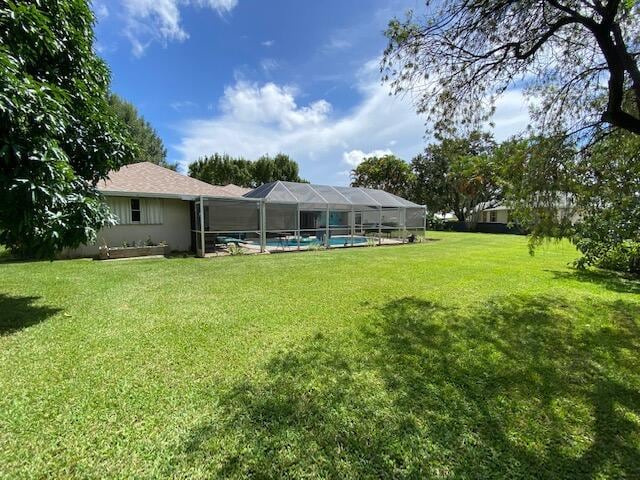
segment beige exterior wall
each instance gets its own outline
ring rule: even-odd
[[[490,222],[490,210],[484,210],[481,215],[480,221],[488,223],[496,223],[507,224],[509,221],[509,210],[496,210],[497,214],[497,220],[494,222]],[[571,211],[566,208],[560,208],[558,212],[558,220],[567,215],[571,215],[571,223],[575,224],[580,221],[581,217],[579,213]]]
[[[154,243],[165,241],[172,251],[187,251],[191,248],[189,202],[176,199],[147,199],[154,203],[151,207],[155,210],[161,209],[162,223],[150,224],[137,223],[133,224],[120,224],[101,230],[98,234],[96,244],[83,246],[77,249],[64,251],[60,256],[64,258],[92,256],[97,255],[99,246],[105,243],[109,246],[120,246],[125,242],[130,244],[137,241],[145,241],[150,237]],[[121,204],[126,197],[106,198],[110,204],[113,200]]]
[[[509,210],[494,210],[496,214],[496,220],[493,222],[490,221],[491,215],[491,211],[487,210],[484,210],[481,215],[480,222],[487,223],[493,223],[507,224],[509,221]]]

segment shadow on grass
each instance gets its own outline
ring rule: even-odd
[[[611,271],[590,269],[584,270],[575,269],[570,271],[560,271],[546,270],[554,275],[555,279],[570,280],[576,280],[596,284],[614,292],[640,294],[640,277]]]
[[[597,475],[614,478],[638,478],[640,474],[640,387],[639,383],[640,305],[626,302],[570,304],[556,297],[512,296],[495,300],[471,313],[454,310],[415,298],[402,298],[382,306],[376,319],[353,338],[330,338],[319,335],[274,356],[265,369],[243,380],[219,399],[218,417],[193,430],[173,462],[174,474],[180,475],[192,469],[220,477],[296,478],[301,477],[363,478],[590,478]]]
[[[0,336],[8,335],[44,321],[59,312],[60,309],[44,306],[33,305],[35,301],[39,300],[39,297],[17,297],[0,294]]]

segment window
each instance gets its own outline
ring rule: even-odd
[[[496,223],[497,221],[497,211],[493,210],[491,211],[490,212],[490,222],[492,223]]]
[[[141,215],[140,200],[138,199],[131,199],[130,203],[131,205],[131,221],[134,223],[139,223],[141,220]]]
[[[330,226],[349,226],[349,212],[345,211],[344,212],[340,211],[331,211],[329,216],[330,222]]]
[[[309,229],[326,228],[326,211],[300,211],[300,227],[302,230]]]

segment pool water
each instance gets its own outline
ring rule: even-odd
[[[267,247],[297,247],[297,240],[294,238],[284,238],[282,239],[269,239],[265,242]],[[336,236],[329,239],[330,246],[338,246],[351,245],[351,237],[343,236]],[[300,247],[306,247],[312,245],[320,245],[324,243],[315,237],[304,237],[300,239]],[[367,243],[367,237],[361,236],[353,236],[353,245],[361,245]]]

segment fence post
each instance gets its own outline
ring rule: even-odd
[[[350,231],[351,241],[351,247],[355,246],[354,245],[355,227],[355,211],[353,206],[352,204],[351,211]]]
[[[263,198],[259,202],[259,208],[260,230],[260,250],[263,254],[266,250],[266,230],[265,232],[266,224],[266,218],[265,203]]]
[[[298,202],[296,205],[297,216],[296,225],[297,226],[296,231],[297,246],[297,250],[300,250],[301,229],[300,228],[300,205]]]
[[[200,222],[201,250],[201,257],[205,258],[206,248],[205,240],[204,219],[204,211],[203,198],[204,197],[200,196]]]
[[[405,206],[402,210],[403,215],[402,216],[402,229],[403,227],[402,233],[403,237],[402,238],[402,244],[407,243],[407,239],[406,214],[406,208]]]
[[[325,237],[325,247],[328,248],[330,247],[330,243],[329,236],[330,230],[329,226],[330,220],[330,213],[329,204],[327,204],[326,216]]]
[[[378,245],[381,245],[382,233],[382,206],[378,206],[379,212],[378,232],[379,236],[378,237]]]

